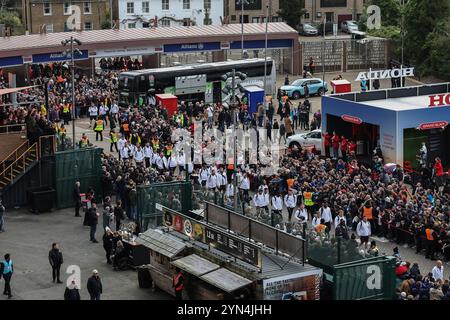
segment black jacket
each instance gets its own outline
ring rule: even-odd
[[[75,187],[73,191],[73,198],[74,202],[78,203],[82,203],[81,202],[80,190],[79,187]]]
[[[63,264],[63,256],[61,252],[57,249],[53,249],[49,251],[48,259],[49,257],[49,262],[52,267],[55,266],[55,267],[59,266]]]
[[[97,225],[98,223],[98,218],[96,209],[92,208],[90,208],[89,211],[89,216],[88,214],[89,222],[89,226]]]
[[[73,287],[66,287],[64,295],[64,300],[68,300],[75,301],[81,300],[80,296],[79,291],[77,288]]]
[[[88,293],[94,295],[98,294],[102,294],[102,285],[101,280],[99,276],[92,276],[88,279],[87,286]]]

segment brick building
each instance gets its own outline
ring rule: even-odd
[[[24,16],[24,24],[29,33],[40,33],[44,32],[48,33],[70,31],[74,29],[83,30],[90,30],[101,29],[101,25],[107,20],[107,14],[110,9],[110,0],[22,0]],[[74,15],[80,16],[79,20],[75,20]],[[69,9],[72,4],[72,10]]]

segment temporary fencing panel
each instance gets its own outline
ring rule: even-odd
[[[157,227],[162,225],[162,214],[156,209],[156,204],[158,204],[179,212],[185,213],[192,209],[192,187],[191,182],[169,182],[167,183],[153,184],[146,186],[138,186],[138,212],[141,229],[144,231],[151,227]]]
[[[80,181],[81,188],[81,192],[86,193],[89,187],[91,187],[95,190],[97,201],[99,200],[98,197],[101,193],[101,155],[104,149],[98,148],[85,148],[55,153],[56,202],[56,205],[58,209],[70,207],[74,205],[73,194],[74,185],[76,181]]]
[[[333,300],[372,300],[376,299],[385,300],[390,300],[394,298],[396,285],[395,266],[396,258],[383,256],[334,266],[333,289]]]

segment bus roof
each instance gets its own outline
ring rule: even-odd
[[[120,73],[123,75],[136,76],[141,74],[156,73],[160,73],[167,72],[184,70],[207,69],[212,69],[229,65],[243,65],[257,63],[264,63],[265,60],[261,58],[252,58],[254,59],[236,60],[232,61],[214,62],[198,64],[193,64],[181,66],[167,67],[163,68],[145,69],[133,71],[128,71]],[[271,59],[268,59],[268,63],[272,61]]]

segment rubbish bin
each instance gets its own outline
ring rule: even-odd
[[[137,267],[138,279],[139,287],[142,288],[151,288],[152,284],[151,276],[147,266],[146,268],[145,264]]]
[[[54,201],[56,193],[54,189],[50,187],[41,187],[37,188],[29,189],[28,188],[27,193],[28,202],[31,208],[34,213],[50,211],[54,205]]]

